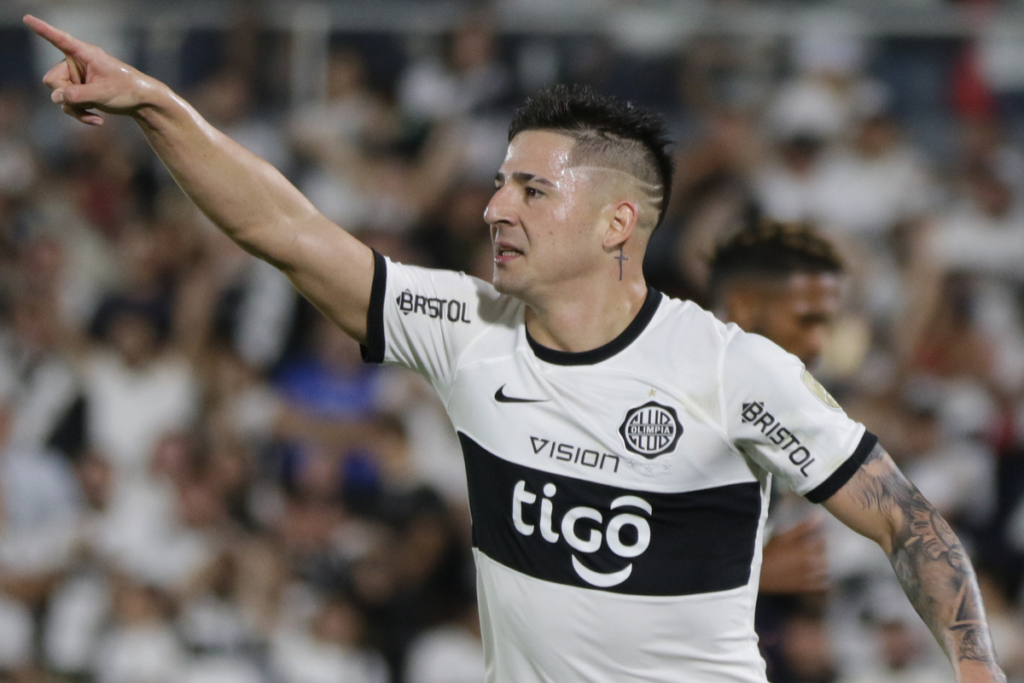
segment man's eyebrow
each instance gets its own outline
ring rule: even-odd
[[[523,184],[533,181],[553,188],[557,186],[554,183],[544,178],[525,172],[513,172],[511,175],[512,180],[517,182]],[[505,181],[505,177],[503,173],[499,171],[495,177],[495,182],[499,184],[503,183]]]

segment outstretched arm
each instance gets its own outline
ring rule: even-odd
[[[371,250],[320,214],[278,171],[212,127],[191,106],[162,83],[117,60],[98,47],[79,40],[34,17],[25,16],[25,24],[64,53],[65,59],[46,74],[43,82],[53,90],[52,100],[63,107],[64,112],[89,125],[102,125],[103,117],[97,112],[134,117],[152,147],[187,195],[215,224],[244,249],[281,269],[311,302],[357,341],[365,341],[367,316],[374,265]]]
[[[997,663],[974,570],[962,545],[948,524],[913,484],[904,477],[890,457],[880,446],[876,446],[856,474],[824,504],[829,511],[854,530],[878,542],[888,556],[897,576],[912,604],[933,633],[952,663],[958,682],[990,682],[1006,680]]]

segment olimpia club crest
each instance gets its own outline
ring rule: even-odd
[[[643,405],[629,410],[619,429],[625,448],[629,451],[649,459],[665,454],[674,450],[682,433],[683,429],[674,408],[651,401]]]

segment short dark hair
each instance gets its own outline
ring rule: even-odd
[[[560,84],[540,91],[528,98],[515,114],[509,128],[508,141],[526,130],[547,130],[572,137],[576,142],[573,154],[576,162],[600,159],[601,164],[629,173],[644,182],[661,188],[657,226],[664,216],[670,199],[675,162],[666,150],[670,142],[666,125],[659,115],[616,97],[604,95],[587,86]]]
[[[812,226],[802,223],[790,223],[773,220],[764,220],[757,226],[743,230],[725,242],[719,245],[710,264],[709,288],[712,298],[718,297],[728,285],[742,278],[781,279],[797,273],[816,274],[841,274],[844,269],[843,261],[831,241],[819,234]]]

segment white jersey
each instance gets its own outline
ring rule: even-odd
[[[469,486],[480,610],[488,679],[492,683],[765,682],[753,621],[770,478],[773,474],[816,503],[825,500],[850,478],[876,443],[874,437],[847,416],[795,358],[764,338],[721,323],[695,304],[669,299],[653,289],[630,327],[608,345],[583,353],[558,352],[538,345],[526,332],[523,303],[461,273],[402,266],[377,255],[364,358],[410,367],[430,380],[444,401],[463,448]]]

